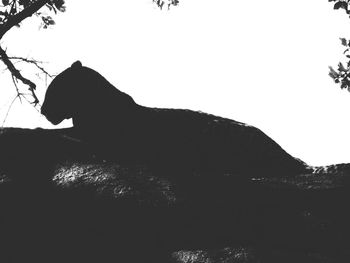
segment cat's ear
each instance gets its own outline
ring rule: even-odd
[[[71,68],[75,69],[83,67],[82,66],[82,64],[79,60],[75,62],[71,65]]]

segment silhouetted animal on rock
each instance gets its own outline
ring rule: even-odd
[[[261,176],[294,174],[306,171],[306,165],[301,161],[291,156],[276,143],[257,128],[232,120],[190,110],[149,108],[136,104],[132,97],[118,90],[100,74],[77,61],[57,76],[48,87],[41,111],[51,123],[57,124],[66,119],[72,118],[77,136],[84,141],[92,145],[101,152],[118,160],[142,163],[150,163],[162,165],[171,170],[175,170],[179,167],[193,171],[218,172],[232,174],[247,174],[251,176]]]

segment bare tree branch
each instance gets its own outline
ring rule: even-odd
[[[0,14],[0,41],[5,34],[15,26],[19,26],[22,21],[34,14],[38,15],[43,21],[46,27],[54,24],[53,19],[49,16],[38,12],[42,7],[47,6],[49,10],[57,13],[57,10],[63,12],[65,11],[64,0],[28,0],[24,1],[20,0],[8,0],[6,1],[2,0],[3,5]],[[17,98],[22,101],[22,98],[29,102],[25,93],[21,92],[18,82],[20,81],[25,85],[27,85],[30,92],[29,96],[33,98],[32,104],[34,104],[34,107],[38,105],[39,101],[35,91],[36,89],[36,84],[27,77],[23,76],[16,64],[16,62],[24,62],[35,66],[40,71],[36,74],[40,79],[43,72],[47,81],[48,75],[51,79],[53,76],[44,68],[43,63],[34,59],[17,56],[8,56],[7,51],[0,46],[0,58],[10,72],[14,86],[15,86],[17,94]]]
[[[36,85],[30,80],[22,76],[22,75],[20,72],[14,65],[6,53],[6,51],[0,47],[0,58],[7,67],[11,73],[15,78],[19,80],[24,84],[29,86],[29,89],[33,96],[34,100],[32,103],[32,104],[37,105],[39,101],[35,93]]]
[[[44,63],[42,61],[38,61],[34,59],[32,59],[21,57],[15,57],[17,56],[13,57],[13,56],[8,58],[11,60],[17,60],[29,63],[29,64],[33,64],[36,67],[43,73],[50,77],[51,78],[53,78],[53,75],[52,75],[46,70],[41,66],[39,65]]]
[[[8,21],[0,26],[0,39],[5,35],[7,31],[8,31],[13,27],[17,25],[23,21],[25,19],[31,16],[35,13],[42,7],[49,2],[51,1],[49,0],[39,0],[37,1],[32,3],[32,4],[15,15],[9,18]]]
[[[22,104],[22,101],[21,96],[23,96],[23,95],[19,90],[17,83],[18,83],[17,79],[15,78],[13,74],[11,74],[12,80],[14,85],[16,89],[17,96]]]

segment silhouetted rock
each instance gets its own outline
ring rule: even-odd
[[[349,194],[348,165],[341,165],[341,169],[328,169],[329,173],[288,175],[280,174],[273,177],[258,174],[252,178],[232,176],[226,173],[218,173],[209,177],[198,172],[188,173],[180,181],[168,166],[169,174],[163,169],[159,170],[144,164],[131,164],[102,160],[89,145],[77,140],[74,129],[51,130],[38,129],[34,130],[9,128],[0,130],[0,198],[2,215],[0,221],[2,228],[0,238],[0,262],[197,262],[345,262],[349,259],[350,215],[348,207]]]

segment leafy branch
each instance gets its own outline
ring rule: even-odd
[[[345,65],[341,62],[339,62],[338,66],[335,70],[333,67],[329,66],[330,71],[329,72],[329,76],[336,82],[334,83],[340,84],[341,89],[346,89],[350,92],[350,60],[348,60]],[[340,38],[342,45],[346,47],[346,48],[343,53],[346,57],[348,59],[350,59],[350,41],[344,38]]]
[[[350,15],[350,8],[349,6],[350,0],[328,0],[328,2],[335,2],[333,7],[335,10],[342,9],[349,15]]]
[[[2,0],[2,5],[0,5],[0,41],[8,31],[15,27],[19,27],[22,21],[31,16],[35,15],[40,18],[44,29],[51,25],[54,25],[54,21],[51,16],[48,15],[44,12],[38,12],[45,6],[49,12],[53,12],[56,14],[58,11],[63,12],[65,11],[64,0]],[[52,76],[41,66],[42,63],[34,59],[30,59],[22,57],[18,57],[8,56],[7,50],[0,46],[0,59],[6,66],[12,76],[13,82],[16,88],[18,99],[23,96],[18,86],[18,81],[27,86],[33,98],[32,104],[36,106],[39,102],[35,92],[36,88],[36,84],[28,78],[24,76],[21,72],[15,65],[13,61],[20,61],[34,65],[39,71],[50,77]]]
[[[179,4],[179,0],[151,0],[162,10],[165,5],[167,5],[168,10],[169,10],[171,6],[177,6]]]
[[[14,27],[20,27],[21,24],[25,19],[34,15],[39,18],[41,24],[44,29],[55,24],[55,22],[50,13],[56,14],[59,12],[64,12],[66,9],[65,4],[65,0],[0,0],[0,41],[1,41],[6,33]],[[22,98],[28,99],[23,96],[28,95],[19,91],[21,90],[18,84],[20,83],[27,87],[33,100],[31,103],[36,106],[39,102],[36,92],[36,84],[31,79],[24,75],[18,67],[17,62],[20,62],[32,65],[42,74],[50,78],[54,77],[42,66],[42,62],[36,60],[18,56],[9,56],[6,48],[3,48],[1,42],[0,43],[0,59],[5,65],[11,74],[13,82],[17,92],[16,98]],[[167,6],[169,10],[171,6],[176,6],[179,4],[179,0],[152,0],[161,10],[165,6]]]
[[[339,84],[341,89],[347,89],[350,93],[350,41],[345,38],[340,38],[341,43],[345,48],[345,49],[343,53],[348,61],[345,63],[339,62],[337,68],[333,68],[332,66],[329,66],[329,75],[335,82],[335,83]],[[333,8],[336,10],[343,10],[348,14],[350,19],[350,0],[327,0],[330,2],[334,2],[334,4]]]

